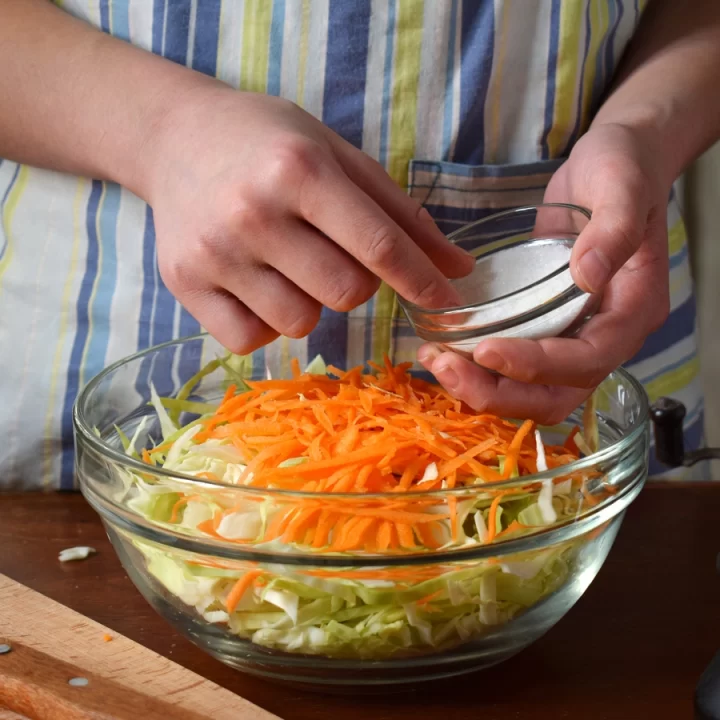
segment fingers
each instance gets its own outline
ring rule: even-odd
[[[562,421],[578,407],[592,391],[566,387],[551,387],[544,385],[528,385],[506,377],[493,375],[471,361],[451,352],[442,352],[435,347],[426,345],[420,349],[418,357],[421,364],[434,375],[437,379],[451,394],[479,412],[490,412],[515,419],[531,419],[542,424],[552,425]]]
[[[307,294],[326,307],[339,312],[346,312],[367,301],[378,289],[380,280],[341,248],[303,222],[295,220],[290,222],[265,243],[264,254],[265,261],[276,269]]]
[[[404,298],[422,307],[440,308],[460,304],[460,297],[444,275],[425,253],[378,204],[362,191],[344,174],[339,166],[333,167],[330,162],[319,167],[314,182],[308,182],[300,200],[298,211],[304,219],[334,241],[378,277],[384,280]]]
[[[635,253],[643,242],[650,209],[649,192],[641,172],[631,161],[619,168],[621,161],[616,161],[618,167],[609,168],[604,173],[597,169],[599,176],[592,193],[592,218],[576,240],[571,259],[571,272],[576,283],[585,291],[597,292],[603,289],[614,275]]]
[[[465,277],[473,270],[475,260],[470,255],[449,241],[439,229],[428,212],[397,185],[377,162],[342,140],[338,145],[338,154],[340,163],[353,182],[371,198],[395,221],[446,277],[453,278]]]
[[[277,338],[278,333],[261,320],[258,316],[233,296],[218,288],[184,295],[181,300],[185,307],[201,325],[226,348],[235,354],[247,354]]]
[[[321,305],[275,269],[268,266],[244,266],[236,271],[227,273],[222,279],[223,287],[241,301],[248,309],[252,311],[268,326],[284,336],[295,338],[305,337],[316,326],[321,314]]]

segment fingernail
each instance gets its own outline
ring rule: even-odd
[[[437,369],[434,374],[440,382],[447,390],[454,391],[457,387],[459,380],[457,373],[449,366],[445,365]]]
[[[430,369],[429,367],[436,358],[440,355],[440,351],[432,344],[428,344],[421,347],[418,351],[418,360],[426,369]]]
[[[502,373],[505,367],[505,359],[497,353],[491,350],[476,350],[474,357],[475,362],[483,367]]]
[[[592,249],[583,255],[578,264],[577,269],[586,287],[592,292],[602,289],[608,281],[611,275],[612,269],[609,261],[605,254],[600,250],[596,249]]]

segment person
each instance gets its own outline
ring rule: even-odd
[[[687,404],[686,441],[693,448],[702,441],[702,408],[694,330],[695,308],[683,227],[672,192],[673,180],[720,135],[720,99],[716,91],[720,58],[720,4],[696,0],[549,0],[531,3],[508,0],[66,0],[0,0],[0,215],[0,394],[2,398],[0,484],[6,488],[73,488],[71,407],[79,388],[104,366],[140,348],[205,328],[229,349],[245,354],[281,334],[309,339],[320,315],[370,317],[396,312],[394,291],[419,304],[441,307],[455,298],[448,279],[468,273],[470,260],[443,236],[451,229],[500,209],[550,199],[583,205],[593,212],[572,253],[572,273],[582,289],[604,292],[600,311],[574,339],[484,341],[469,360],[423,346],[419,358],[453,394],[479,409],[552,422],[574,409],[609,371],[623,363],[643,381],[651,396],[672,395]],[[404,333],[374,335],[368,322],[365,341],[376,351],[407,355],[418,348]],[[336,347],[340,356],[348,343],[341,330]]]

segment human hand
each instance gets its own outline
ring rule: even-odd
[[[245,353],[282,334],[300,338],[313,329],[323,306],[345,312],[369,299],[379,287],[379,277],[410,301],[429,307],[452,305],[457,299],[448,279],[469,273],[473,259],[449,243],[424,209],[397,186],[379,165],[294,104],[278,98],[230,90],[213,84],[190,92],[177,112],[169,112],[152,153],[155,167],[147,179],[144,193],[155,214],[159,270],[168,288],[211,334],[233,352]]]
[[[663,177],[659,161],[645,146],[639,133],[618,125],[602,125],[591,129],[578,141],[569,158],[554,175],[545,193],[545,202],[566,202],[590,208],[593,217],[579,235],[571,257],[571,271],[576,284],[584,290],[604,293],[599,311],[573,338],[525,339],[487,339],[475,348],[472,361],[428,344],[420,349],[419,360],[452,394],[476,409],[551,424],[566,418],[612,370],[631,358],[641,347],[646,337],[663,323],[669,311],[669,278],[666,211],[672,180]],[[500,375],[490,374],[484,367],[497,371]]]

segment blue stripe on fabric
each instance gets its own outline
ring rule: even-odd
[[[373,358],[373,335],[371,323],[366,323],[364,338],[364,358]],[[370,318],[374,317],[374,312],[375,298],[373,295],[367,303],[366,308],[366,315]]]
[[[179,367],[178,371],[182,382],[184,382],[194,375],[200,368],[201,358],[195,349],[190,345],[185,345],[180,349]],[[196,335],[202,330],[199,322],[181,305],[180,312],[179,333],[180,337],[186,337]]]
[[[264,380],[266,376],[265,366],[266,362],[266,354],[265,347],[261,347],[252,353],[252,380]]]
[[[283,53],[283,42],[285,10],[285,0],[274,0],[273,5],[270,31],[268,59],[267,94],[274,96],[280,96],[282,59]]]
[[[107,183],[99,211],[99,233],[98,242],[102,244],[102,251],[99,256],[99,265],[97,279],[94,284],[94,295],[90,313],[91,319],[89,340],[85,351],[86,365],[83,369],[85,377],[89,378],[100,372],[105,363],[110,331],[110,317],[112,302],[117,282],[117,251],[116,247],[117,221],[121,200],[121,189],[119,185]]]
[[[453,207],[443,204],[438,205],[426,204],[425,206],[432,217],[436,220],[444,220],[456,223],[473,221],[488,217],[504,210],[515,207],[514,202],[506,206],[499,204],[492,207],[478,208],[459,208]],[[514,222],[518,222],[518,218],[509,217],[499,221],[494,227],[494,231],[501,232],[507,228],[512,227]],[[526,223],[526,220],[520,219],[520,223]]]
[[[576,116],[574,125],[569,137],[568,145],[564,152],[566,152],[575,145],[581,133],[581,129],[583,102],[585,83],[585,73],[589,52],[592,26],[591,21],[591,2],[587,1],[585,24],[585,44],[583,54],[583,58],[579,70],[579,86],[577,92]]]
[[[445,86],[443,124],[442,157],[447,160],[450,156],[450,152],[452,144],[453,126],[454,84],[455,60],[456,32],[458,5],[459,0],[452,0],[450,15],[450,22],[447,55],[447,61]]]
[[[415,160],[411,161],[410,168],[412,172],[432,172],[471,178],[511,178],[526,177],[530,178],[534,175],[552,173],[564,162],[564,158],[558,158],[536,161],[528,163],[489,165],[479,164],[467,164],[458,162]]]
[[[629,365],[640,362],[660,353],[666,349],[694,332],[696,316],[696,300],[693,293],[687,300],[671,312],[666,321],[660,329],[648,336],[642,348],[627,364]]]
[[[608,30],[603,37],[597,49],[595,60],[595,71],[591,95],[590,112],[594,114],[595,110],[604,90],[606,83],[605,71],[607,47],[612,44],[612,31],[615,21],[616,10],[614,0],[607,0],[608,16]]]
[[[155,251],[155,238],[153,214],[150,207],[146,206],[145,220],[143,236],[142,270],[143,274],[143,284],[138,325],[138,336],[137,347],[138,351],[149,348],[152,342],[153,332],[152,327],[156,294]],[[145,402],[150,399],[147,390],[149,378],[149,360],[145,357],[141,362],[135,388]]]
[[[185,65],[187,61],[192,0],[171,0],[167,5],[167,15],[165,21],[164,56],[176,63]],[[201,14],[200,7],[197,14]]]
[[[153,5],[152,34],[152,52],[158,55],[162,55],[164,50],[164,33],[166,10],[167,3],[163,0],[154,0]]]
[[[623,0],[613,0],[613,6],[616,11],[614,23],[610,32],[610,37],[606,44],[604,75],[604,86],[603,90],[607,89],[614,73],[616,63],[616,59],[614,55],[616,35],[624,14],[624,4]],[[593,114],[597,109],[603,97],[599,97],[593,108]]]
[[[129,0],[115,0],[111,3],[110,22],[109,29],[114,37],[127,41],[130,39],[129,18]],[[103,5],[107,5],[107,0],[103,0],[101,7],[101,15],[102,17]]]
[[[394,40],[396,21],[396,0],[388,0],[388,18],[386,34],[386,46],[383,85],[383,93],[381,113],[381,120],[379,158],[379,162],[387,168],[387,157],[389,142],[389,119],[392,90],[393,62]]]
[[[7,187],[0,204],[0,224],[4,218],[5,205],[19,175],[21,165],[17,164],[11,179]],[[3,227],[0,227],[0,235],[3,239],[4,243],[0,249],[0,260],[2,260],[7,248],[9,241],[4,232],[1,232]]]
[[[357,148],[362,146],[366,76],[371,8],[369,0],[353,3],[330,3],[329,10],[323,115],[322,122]],[[323,328],[322,337],[315,331],[308,339],[308,356],[310,360],[317,354],[322,353],[327,362],[343,368],[347,364],[348,322],[347,314],[335,312],[327,308],[322,308],[323,324],[332,326],[334,340],[329,346],[326,341],[327,331]]]
[[[144,280],[141,301],[138,335],[138,351],[173,339],[174,321],[176,302],[163,282],[159,274],[156,255],[156,243],[154,222],[151,208],[147,206],[143,242],[143,254],[142,263]],[[172,387],[172,363],[167,354],[160,364],[155,360],[144,359],[141,363],[136,382],[136,390],[145,400],[149,399],[148,386],[151,382],[159,392],[169,392]]]
[[[100,18],[100,26],[103,31],[107,33],[110,32],[110,25],[109,0],[101,0],[99,8]]]
[[[559,49],[559,36],[561,5],[561,0],[552,0],[551,10],[549,47],[546,80],[546,92],[544,118],[544,129],[541,142],[543,159],[548,159],[550,155],[548,138],[553,126],[556,89],[556,72]]]
[[[193,59],[193,69],[210,76],[215,77],[217,69],[217,59],[219,38],[220,16],[222,0],[202,0],[201,7],[196,8],[195,21],[195,33]]]
[[[494,50],[494,34],[495,30],[494,3],[490,2],[474,3],[465,1],[462,5],[461,36],[460,116],[459,129],[452,159],[457,162],[472,164],[480,164],[484,162],[485,140],[485,104],[491,75]]]
[[[93,180],[86,213],[87,242],[86,265],[80,287],[76,305],[76,331],[70,355],[63,408],[61,428],[61,466],[60,489],[72,489],[74,484],[73,428],[72,417],[72,408],[79,389],[81,367],[85,346],[90,329],[89,322],[89,303],[98,269],[99,259],[99,247],[97,231],[97,217],[103,189],[103,182]]]
[[[353,3],[330,3],[329,8],[324,92],[323,123],[356,147],[360,148],[362,144],[367,61],[368,57],[369,26],[371,9],[369,0],[358,0]]]
[[[144,279],[141,297],[137,347],[138,351],[148,348],[152,341],[152,318],[154,309],[156,288],[155,259],[155,237],[153,215],[150,207],[146,206],[143,240],[142,269]]]

